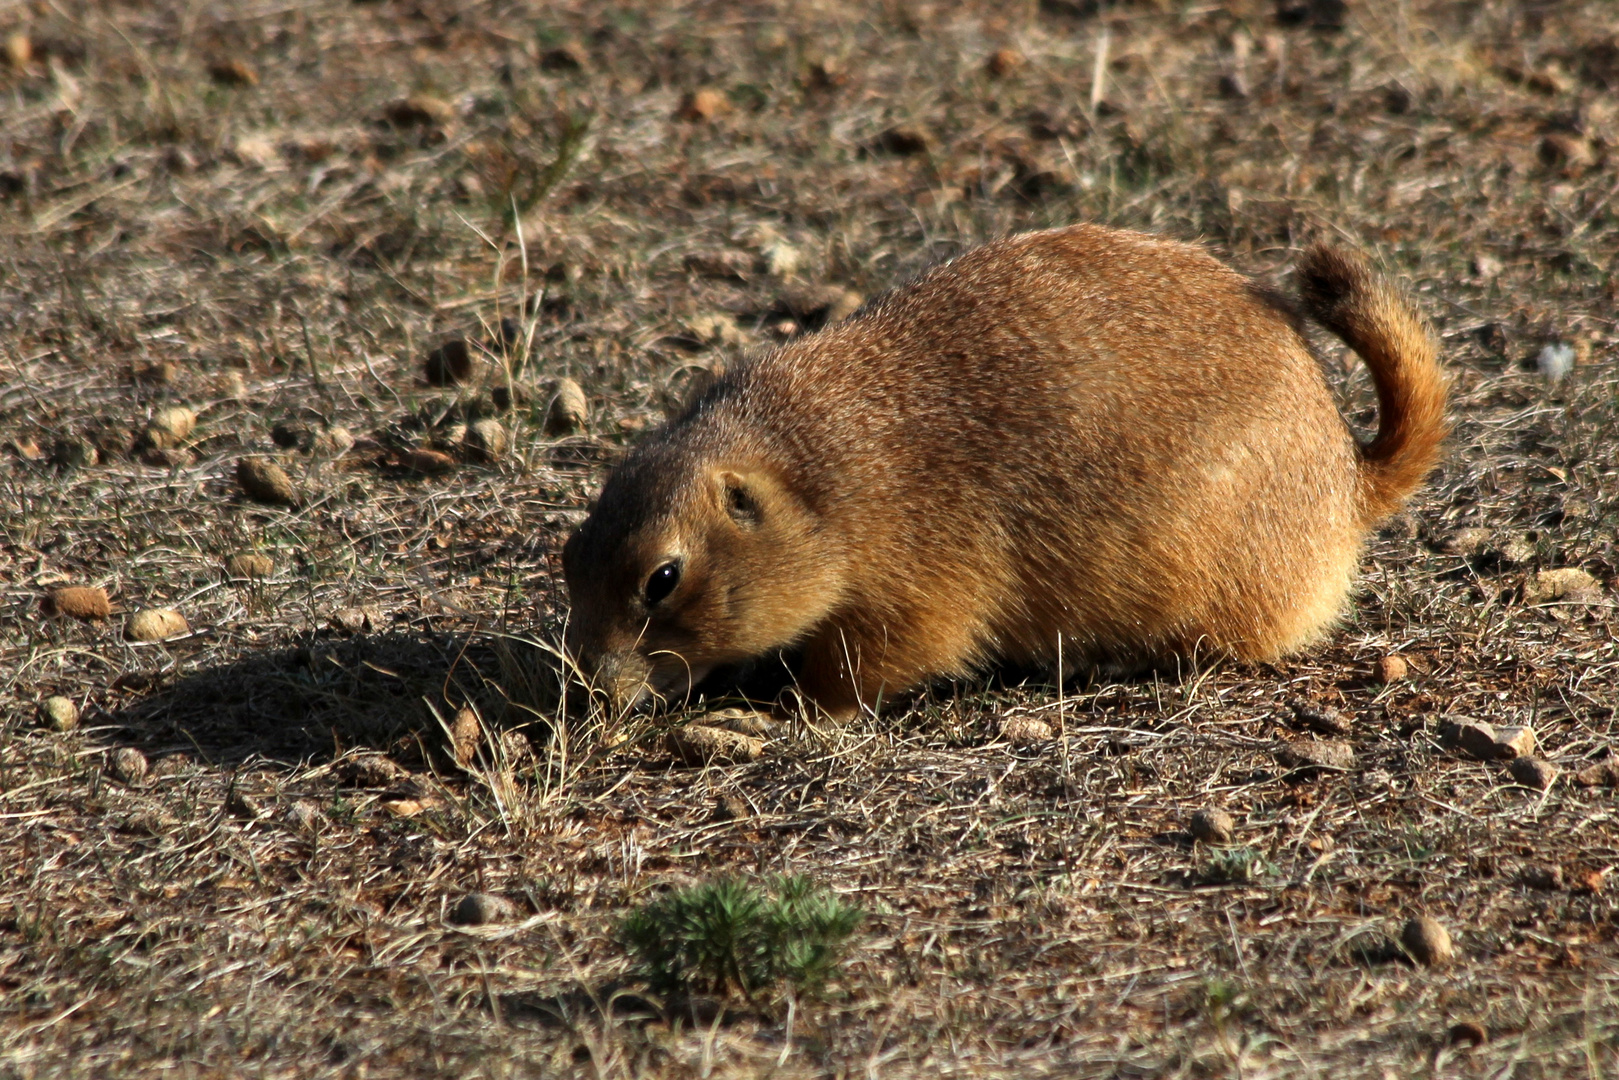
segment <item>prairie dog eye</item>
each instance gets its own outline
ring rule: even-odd
[[[680,566],[678,561],[670,561],[657,568],[648,578],[644,588],[644,597],[647,607],[654,607],[669,595],[677,585],[680,579]]]

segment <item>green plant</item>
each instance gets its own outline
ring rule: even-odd
[[[845,944],[863,916],[861,910],[816,885],[806,876],[773,879],[765,887],[738,878],[722,878],[672,892],[633,911],[621,925],[621,941],[639,960],[648,981],[656,990],[724,993],[734,987],[752,1002],[757,994],[785,980],[799,990],[813,991],[834,968]]]
[[[1202,867],[1199,876],[1204,884],[1254,884],[1273,874],[1274,869],[1257,849],[1243,847],[1216,851]]]

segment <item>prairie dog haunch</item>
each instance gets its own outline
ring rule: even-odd
[[[1358,255],[1316,245],[1299,262],[1300,308],[1359,353],[1377,384],[1380,430],[1361,446],[1342,419],[1293,312],[1197,247],[1094,224],[1013,236],[967,253],[870,302],[845,321],[755,356],[730,369],[680,416],[639,444],[606,482],[598,502],[563,550],[572,608],[568,649],[617,704],[683,696],[711,670],[790,647],[803,653],[797,684],[805,700],[837,719],[938,676],[964,675],[996,661],[1038,665],[1078,663],[1145,664],[1196,651],[1262,661],[1318,640],[1342,610],[1367,529],[1394,510],[1431,469],[1445,431],[1445,391],[1433,339],[1422,320]]]

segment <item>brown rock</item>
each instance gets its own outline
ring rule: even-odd
[[[1380,658],[1376,667],[1376,678],[1378,682],[1386,684],[1402,681],[1409,676],[1409,665],[1405,658],[1397,654],[1389,654]]]
[[[1602,602],[1603,592],[1600,584],[1589,572],[1576,568],[1560,568],[1541,571],[1526,578],[1522,590],[1524,603],[1534,605],[1558,602],[1569,604],[1588,604]]]
[[[255,553],[237,553],[228,557],[225,563],[225,571],[230,578],[261,578],[270,576],[274,570],[274,562],[267,556]]]
[[[516,906],[504,897],[485,893],[469,893],[461,898],[450,912],[449,919],[453,924],[471,926],[511,921],[517,916]]]
[[[449,726],[449,747],[453,758],[459,768],[466,769],[475,761],[481,738],[482,729],[476,712],[470,708],[463,707],[457,711]]]
[[[343,425],[331,425],[318,432],[315,436],[312,447],[313,452],[332,457],[338,457],[348,452],[355,444],[355,436]]]
[[[147,758],[139,749],[132,747],[121,747],[113,752],[108,759],[108,767],[111,774],[117,779],[129,786],[139,786],[149,774],[149,764]]]
[[[53,589],[46,596],[46,607],[49,612],[87,621],[107,619],[111,612],[111,607],[106,591],[100,588],[76,586],[65,586]]]
[[[548,408],[545,429],[547,434],[551,436],[573,434],[585,430],[589,415],[588,403],[582,387],[570,377],[556,380]]]
[[[209,76],[215,82],[222,85],[241,87],[257,86],[259,82],[259,76],[254,67],[245,60],[238,58],[219,58],[208,65]]]
[[[423,361],[424,375],[427,384],[435,386],[449,386],[470,382],[476,371],[472,351],[464,338],[453,338],[427,353]]]
[[[1560,771],[1556,765],[1542,758],[1535,756],[1521,756],[1512,761],[1508,770],[1513,781],[1520,785],[1542,791],[1548,790],[1555,782]]]
[[[71,699],[60,696],[53,696],[45,699],[41,704],[39,710],[42,722],[56,732],[68,732],[77,728],[80,716],[79,709]]]
[[[677,119],[691,123],[702,123],[711,122],[730,108],[729,99],[721,91],[711,88],[704,88],[689,93],[684,96],[675,114]]]
[[[134,642],[156,642],[188,634],[190,629],[184,616],[176,610],[161,608],[140,609],[132,614],[125,624],[124,639]]]
[[[27,461],[39,461],[45,458],[36,441],[28,437],[19,437],[8,441],[7,446],[20,458]]]
[[[1197,811],[1190,820],[1190,833],[1198,841],[1212,845],[1225,845],[1231,842],[1235,834],[1235,821],[1228,812],[1218,809],[1206,809]]]
[[[675,758],[686,765],[731,765],[754,761],[763,755],[764,745],[761,739],[720,728],[697,724],[688,724],[682,727],[672,729],[665,735],[665,748]]]
[[[1352,723],[1339,710],[1330,706],[1316,705],[1302,701],[1295,701],[1290,703],[1291,710],[1300,724],[1320,734],[1332,736],[1346,736],[1352,731]]]
[[[1403,928],[1400,940],[1406,951],[1417,963],[1430,967],[1440,967],[1449,963],[1454,955],[1451,937],[1443,925],[1430,917],[1418,916],[1409,920]]]
[[[1494,758],[1501,760],[1510,760],[1529,756],[1536,749],[1537,741],[1533,729],[1527,726],[1503,726],[1495,729],[1496,743]]]
[[[475,421],[468,426],[463,442],[469,456],[476,460],[491,463],[497,461],[506,454],[509,442],[505,427],[496,419],[487,418]]]
[[[236,477],[238,484],[245,494],[256,501],[268,504],[295,507],[299,501],[289,476],[279,465],[269,458],[260,456],[251,456],[238,459]]]
[[[1575,783],[1582,787],[1595,787],[1600,786],[1619,787],[1619,757],[1610,757],[1604,760],[1594,763],[1576,772],[1573,777]]]
[[[401,127],[418,126],[447,126],[455,120],[455,110],[450,103],[431,95],[417,94],[394,102],[385,107],[383,115],[390,122]]]
[[[1053,740],[1054,735],[1052,728],[1044,721],[1031,717],[1013,717],[1002,722],[1000,726],[1000,735],[1014,747],[1026,747]]]
[[[1519,756],[1519,747],[1524,746],[1524,729],[1515,727],[1498,730],[1491,724],[1463,716],[1447,717],[1441,727],[1440,741],[1480,760],[1494,760]],[[1533,732],[1528,735],[1528,748],[1533,748]],[[1511,741],[1504,741],[1502,733],[1510,733]]]
[[[1322,770],[1351,770],[1356,765],[1356,757],[1352,747],[1347,742],[1335,740],[1299,739],[1285,744],[1277,752],[1278,761],[1288,768],[1311,771]]]
[[[990,55],[985,64],[985,71],[993,78],[1002,78],[1021,68],[1026,63],[1026,59],[1022,53],[1010,47],[1003,47]]]

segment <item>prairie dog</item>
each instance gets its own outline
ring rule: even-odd
[[[1071,664],[1141,665],[1195,652],[1272,660],[1321,638],[1343,608],[1367,529],[1394,510],[1431,469],[1446,430],[1444,382],[1427,325],[1358,255],[1320,245],[1307,250],[1297,268],[1302,311],[1346,341],[1371,369],[1381,406],[1377,437],[1361,446],[1341,417],[1295,314],[1198,247],[1090,224],[1016,236],[975,249],[872,301],[844,321],[743,361],[625,458],[564,550],[571,653],[618,705],[683,696],[712,669],[789,648],[801,651],[798,691],[820,713],[841,720],[934,677],[964,675],[995,661],[1034,665]]]

